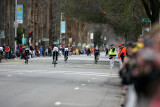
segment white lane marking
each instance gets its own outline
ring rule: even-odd
[[[86,81],[90,83],[91,81],[90,80]]]
[[[80,85],[85,86],[87,84],[82,84]]]
[[[21,75],[24,73],[17,73]]]
[[[55,105],[58,106],[62,104],[61,102],[55,102],[54,106]]]
[[[86,104],[87,105],[83,104],[71,103],[61,103],[61,105],[67,106],[80,107],[92,107],[94,105],[90,105]]]
[[[6,76],[11,77],[13,75],[8,75]]]
[[[29,70],[18,70],[13,72],[21,72],[36,73],[46,73],[53,74],[51,73],[55,74],[53,73],[61,74],[74,75],[78,75],[91,76],[95,76],[95,78],[98,77],[113,77],[114,78],[119,77],[119,74],[114,73],[116,74],[105,73],[101,73],[91,72],[86,72],[72,71],[57,71],[47,70],[49,71],[45,70],[31,70],[33,71]]]
[[[81,89],[78,87],[73,88],[76,90],[77,90]]]

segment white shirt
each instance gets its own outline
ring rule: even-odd
[[[64,51],[68,51],[70,49],[66,48],[65,47]]]
[[[58,52],[58,47],[54,47],[53,50],[53,52],[56,51]]]
[[[0,51],[3,51],[3,47],[0,47]]]

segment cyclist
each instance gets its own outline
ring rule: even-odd
[[[67,48],[65,48],[64,51],[64,60],[65,62],[68,58],[68,53],[69,49]]]
[[[0,62],[1,64],[1,60],[3,55],[3,47],[0,47]]]
[[[28,63],[29,56],[30,52],[30,48],[27,46],[25,49],[25,54],[24,52],[25,59],[25,63]]]
[[[53,51],[53,63],[57,64],[58,58],[58,51],[59,51],[58,47],[54,46]],[[55,58],[56,56],[56,62],[54,62]]]
[[[100,55],[100,51],[98,47],[98,46],[97,44],[95,49],[94,50],[95,59],[96,63],[98,59],[98,55]]]

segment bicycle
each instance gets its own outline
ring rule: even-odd
[[[64,61],[67,63],[68,56],[64,56]]]
[[[96,65],[99,59],[99,55],[95,55],[95,63]]]
[[[1,62],[1,61],[3,57],[3,51],[0,51],[0,64]]]
[[[54,59],[52,63],[53,65],[54,63],[54,68],[55,68],[57,63],[56,62],[56,57],[54,57]]]
[[[28,64],[28,60],[29,58],[27,54],[25,57],[25,63]]]

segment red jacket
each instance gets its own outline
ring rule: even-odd
[[[6,52],[9,52],[10,51],[10,47],[8,46],[6,46],[5,49]]]

